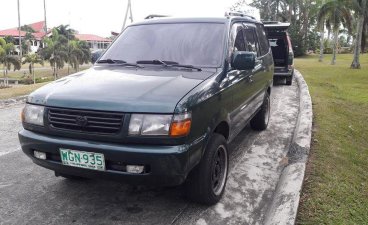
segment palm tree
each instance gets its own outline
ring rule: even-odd
[[[36,84],[35,74],[34,65],[35,64],[41,64],[43,67],[44,63],[41,57],[36,53],[30,53],[26,55],[25,54],[25,58],[22,64],[29,63],[29,71],[31,75],[32,73],[33,79],[33,83]]]
[[[73,40],[69,42],[69,48],[68,46],[69,51],[69,55],[68,53],[69,58],[68,62],[75,70],[77,73],[79,70],[79,65],[90,62],[91,58],[91,53],[88,45],[85,41]]]
[[[0,63],[3,64],[4,85],[6,88],[8,85],[8,69],[9,71],[13,65],[14,70],[20,70],[21,66],[21,64],[19,58],[16,56],[11,54],[15,51],[15,47],[13,43],[6,43],[4,39],[2,38],[0,38]]]
[[[40,51],[44,59],[48,59],[53,70],[53,74],[55,79],[59,78],[58,77],[58,70],[64,67],[64,63],[67,61],[68,57],[68,51],[67,46],[68,40],[63,35],[59,35],[58,31],[55,29],[52,30],[52,36],[44,39],[44,42],[47,46]]]
[[[29,32],[27,32],[23,39],[22,44],[22,45],[23,54],[28,54],[31,50],[32,41],[36,39],[35,38],[33,34]]]
[[[324,26],[322,25],[326,23],[327,30],[332,30],[334,34],[333,51],[333,55],[331,63],[332,65],[336,64],[336,58],[338,42],[339,31],[341,26],[346,27],[351,32],[352,21],[353,19],[351,15],[351,12],[345,0],[332,0],[324,4],[323,4],[318,14],[317,19],[319,26]]]
[[[56,28],[56,29],[59,35],[61,35],[65,36],[68,40],[72,40],[75,39],[75,35],[76,31],[73,29],[69,28],[69,25],[61,25],[57,27]]]
[[[354,50],[354,55],[353,60],[351,66],[352,69],[360,69],[360,61],[359,61],[362,44],[362,36],[366,35],[363,35],[364,29],[365,18],[368,18],[367,0],[354,0],[352,6],[354,7],[352,7],[354,11],[357,15],[358,20],[357,18],[356,34]]]

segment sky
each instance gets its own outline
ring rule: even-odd
[[[101,1],[91,0],[46,0],[47,14],[47,24],[48,28],[57,26],[61,24],[70,24],[71,28],[75,29],[84,34],[96,34],[105,37],[110,36],[111,31],[117,32],[121,31],[127,5],[127,0],[105,0]],[[132,4],[133,17],[134,23],[143,20],[148,14],[161,14],[173,16],[184,17],[206,16],[210,17],[223,16],[237,0],[131,0]],[[27,24],[44,20],[43,5],[43,0],[20,0],[20,5],[21,25]],[[17,27],[18,25],[17,0],[6,0],[6,3],[1,4],[6,10],[1,9],[0,18],[0,30]]]

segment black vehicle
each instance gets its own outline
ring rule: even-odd
[[[294,73],[294,55],[290,37],[287,31],[290,25],[289,23],[274,22],[270,21],[268,22],[264,22],[267,33],[268,39],[269,39],[273,55],[275,67],[275,71],[274,75],[276,79],[279,78],[286,78],[286,85],[291,85]]]
[[[29,96],[22,114],[24,129],[18,133],[22,149],[36,164],[55,171],[55,175],[70,178],[86,177],[91,178],[114,178],[136,184],[179,185],[186,181],[186,189],[189,198],[200,203],[210,204],[217,203],[223,194],[227,179],[228,165],[228,144],[249,122],[254,130],[263,130],[267,128],[270,115],[270,97],[274,67],[271,51],[262,23],[245,16],[231,16],[222,18],[172,18],[150,19],[128,26],[103,54],[91,69],[60,79],[37,90]]]

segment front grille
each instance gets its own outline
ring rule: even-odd
[[[88,133],[109,134],[114,134],[118,133],[121,129],[123,118],[123,114],[119,113],[103,112],[94,111],[78,110],[66,109],[52,108],[48,108],[48,120],[51,128],[75,131]]]

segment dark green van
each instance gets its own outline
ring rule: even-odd
[[[262,23],[243,15],[230,15],[223,18],[170,18],[150,19],[131,25],[124,30],[103,54],[91,69],[65,77],[48,84],[29,95],[22,116],[24,129],[18,133],[22,149],[36,164],[54,171],[56,175],[71,178],[85,177],[90,178],[112,178],[135,184],[163,185],[167,186],[185,184],[189,200],[207,204],[215,204],[224,193],[228,170],[228,144],[249,122],[254,130],[263,130],[267,128],[270,114],[270,97],[274,68],[272,54]]]

